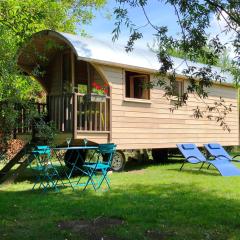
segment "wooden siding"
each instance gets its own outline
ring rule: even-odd
[[[102,65],[98,67],[110,83],[112,88],[112,142],[116,143],[119,149],[163,148],[172,148],[176,147],[176,143],[185,142],[193,142],[200,146],[205,143],[212,142],[218,142],[226,146],[239,144],[239,122],[237,94],[237,90],[231,87],[216,85],[209,89],[209,98],[204,101],[193,95],[190,96],[187,106],[181,107],[177,110],[171,113],[170,109],[173,105],[163,95],[163,90],[155,88],[151,89],[150,100],[146,103],[134,101],[124,101],[125,95],[125,88],[124,69]],[[193,109],[197,107],[203,109],[208,105],[213,106],[214,102],[219,100],[220,95],[224,100],[227,105],[232,104],[232,112],[227,115],[226,122],[231,131],[229,132],[225,130],[214,120],[209,120],[205,117],[198,119],[193,118]],[[186,89],[187,82],[186,80],[183,85]]]
[[[107,132],[90,132],[78,131],[77,134],[77,138],[75,139],[82,139],[86,138],[89,140],[87,141],[99,143],[104,143],[108,142],[109,137],[109,133]]]
[[[62,54],[58,53],[53,60],[50,65],[49,70],[49,75],[47,81],[48,79],[48,87],[49,91],[48,94],[57,94],[61,93],[62,83],[62,77],[61,60],[61,55]]]

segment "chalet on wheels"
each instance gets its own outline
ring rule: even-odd
[[[18,59],[18,65],[26,73],[35,77],[45,89],[47,96],[47,108],[49,120],[54,121],[60,133],[59,140],[62,144],[69,135],[76,144],[86,137],[90,143],[104,143],[111,142],[116,143],[119,151],[117,160],[119,168],[124,160],[121,150],[126,149],[153,149],[153,155],[164,153],[161,149],[175,148],[178,142],[193,142],[200,146],[205,143],[212,142],[218,142],[225,146],[234,145],[239,145],[239,126],[238,95],[237,91],[230,83],[231,79],[228,75],[226,83],[214,84],[209,90],[209,97],[203,101],[193,94],[191,94],[186,106],[181,107],[172,113],[169,108],[173,107],[174,98],[168,99],[164,97],[164,92],[159,86],[149,90],[144,85],[155,78],[155,74],[160,65],[154,52],[147,49],[136,49],[132,52],[126,53],[124,47],[90,38],[86,38],[66,33],[62,33],[49,30],[45,30],[33,35],[30,41],[21,49]],[[210,120],[205,117],[197,119],[193,118],[193,109],[198,107],[203,110],[207,105],[212,106],[218,101],[221,96],[227,106],[231,104],[232,111],[226,116],[225,121],[231,131],[226,131],[215,119]],[[179,74],[176,86],[176,96],[180,96],[188,86],[188,80],[180,73],[185,66],[180,59],[175,58],[174,63]],[[199,68],[204,65],[193,63]]]

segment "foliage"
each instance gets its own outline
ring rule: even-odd
[[[87,85],[83,84],[78,84],[78,85],[77,89],[76,89],[78,93],[86,94],[87,92]]]
[[[152,48],[155,50],[160,64],[157,81],[150,84],[150,86],[158,85],[164,89],[167,97],[173,96],[177,68],[174,64],[171,54],[176,55],[181,57],[187,68],[183,70],[182,74],[189,80],[190,84],[186,90],[182,98],[179,98],[175,105],[176,108],[185,104],[188,99],[190,93],[194,93],[199,97],[203,99],[208,96],[207,89],[212,86],[213,82],[224,82],[225,78],[219,73],[213,72],[212,65],[220,65],[223,71],[228,71],[233,75],[236,86],[240,81],[240,17],[239,13],[240,9],[240,1],[198,0],[184,0],[186,1],[174,0],[158,1],[159,9],[164,4],[172,7],[177,17],[180,33],[177,37],[173,36],[168,32],[168,26],[158,25],[154,25],[150,20],[151,16],[148,15],[145,8],[151,2],[147,0],[117,0],[118,5],[115,9],[115,28],[113,31],[113,41],[119,38],[123,26],[129,28],[129,41],[127,42],[126,51],[132,51],[136,40],[144,37],[141,31],[145,26],[151,26],[155,33],[155,43]],[[232,42],[235,52],[235,57],[230,60],[231,64],[225,64],[221,64],[221,57],[226,51],[226,47],[217,34],[210,39],[208,35],[207,31],[210,26],[210,20],[215,16],[224,20],[226,26],[224,30],[225,33],[233,33],[235,38]],[[129,16],[129,11],[138,8],[145,17],[146,21],[146,25],[142,26],[138,26]],[[198,69],[192,65],[197,61],[204,62],[207,66]]]
[[[54,122],[53,121],[47,122],[45,121],[43,116],[34,121],[34,128],[37,134],[37,137],[41,140],[42,140],[44,144],[52,145],[50,144],[53,143],[54,139],[55,138],[57,134],[57,130]]]
[[[35,81],[34,83],[30,77],[22,76],[16,66],[16,54],[18,46],[15,40],[13,35],[5,28],[0,28],[0,56],[1,54],[0,63],[0,101],[10,100],[18,102],[19,101],[31,98],[36,98],[38,93],[41,89],[40,85]]]
[[[105,86],[102,86],[99,84],[95,82],[93,82],[92,85],[92,93],[95,93],[101,95],[107,95],[108,93],[108,85],[106,84],[103,85]]]
[[[4,141],[10,137],[13,129],[17,122],[17,117],[14,111],[13,105],[21,103],[27,104],[28,101],[33,99],[37,100],[41,94],[43,90],[39,83],[32,78],[23,74],[18,68],[16,62],[19,47],[30,38],[33,33],[44,29],[51,29],[59,31],[74,32],[76,31],[76,25],[80,33],[84,32],[84,24],[90,23],[93,17],[93,9],[99,9],[105,2],[105,0],[94,0],[88,1],[70,0],[64,1],[50,0],[27,0],[23,1],[19,0],[2,0],[0,3],[0,59],[0,102],[5,101],[12,103],[5,107],[7,108],[1,110],[0,123],[0,130],[9,136],[4,137]]]
[[[0,151],[2,147],[3,148],[6,149],[7,147],[8,141],[12,138],[13,130],[19,128],[27,128],[32,125],[33,119],[38,118],[39,114],[36,110],[35,103],[33,102],[16,99],[10,99],[7,101],[8,100],[2,101],[0,103],[0,122],[1,136],[2,134],[0,141]],[[22,123],[22,117],[24,117],[24,121]],[[19,115],[23,111],[23,115]]]
[[[18,117],[18,113],[15,108],[15,104],[10,102],[6,103],[2,103],[0,109],[0,127],[2,136],[1,139],[0,145],[2,145],[4,149],[7,146],[5,146],[7,142],[10,138],[12,131],[16,125],[17,123]]]
[[[60,192],[51,192],[43,193],[36,190],[31,192],[33,174],[30,170],[18,180],[18,183],[1,187],[0,195],[1,201],[0,210],[2,218],[0,232],[1,239],[18,239],[24,236],[24,240],[35,239],[102,239],[124,239],[128,240],[159,239],[176,239],[180,240],[203,239],[239,239],[240,234],[239,223],[240,193],[238,177],[221,177],[216,170],[204,168],[198,172],[200,164],[192,165],[186,165],[183,171],[179,171],[181,163],[162,166],[154,166],[148,165],[134,166],[126,172],[110,174],[111,190],[94,192],[89,185],[86,192],[82,193],[80,187],[74,191],[69,187],[62,188]],[[84,228],[75,228],[63,229],[58,224],[62,222],[88,220],[96,220],[102,217],[123,219],[124,223],[114,228],[104,227],[102,236],[94,237],[85,236],[84,232],[89,235],[91,231],[85,232]]]
[[[186,58],[186,56],[184,52],[178,49],[170,49],[168,53],[171,57],[173,57],[182,58],[182,59]],[[196,57],[195,61],[199,63],[207,64],[207,62],[205,58],[201,57]],[[220,62],[221,64],[221,59],[219,57],[215,56],[215,66],[219,66]],[[208,49],[209,53],[211,50],[212,49]],[[191,59],[186,59],[189,60]]]
[[[75,32],[77,22],[79,25],[79,31],[84,31],[83,28],[84,24],[90,23],[94,16],[92,12],[93,9],[97,9],[102,6],[105,2],[105,0],[93,0],[89,1],[69,0],[65,1],[47,0],[27,0],[23,1],[19,0],[4,0],[0,2],[0,25],[5,27],[15,35],[15,41],[21,44],[35,32],[45,29],[49,29],[61,31]]]
[[[227,49],[226,49],[222,52],[221,56],[215,56],[215,62],[216,62],[214,66],[219,67],[227,71],[231,71],[228,69],[232,68],[232,64],[231,59],[230,57]],[[172,57],[182,58],[182,59],[186,58],[185,53],[181,51],[178,49],[170,49],[169,51],[169,55]],[[205,58],[199,58],[195,59],[198,63],[207,64],[207,62]],[[208,51],[211,51],[209,48]],[[188,60],[190,60],[189,58]]]

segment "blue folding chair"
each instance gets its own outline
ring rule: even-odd
[[[214,160],[216,166],[215,166],[223,176],[240,176],[240,169],[239,169],[234,165],[230,162],[233,161],[240,161],[235,159],[238,155],[231,157],[221,145],[217,143],[207,143],[209,144],[204,144],[204,146],[207,151],[211,156]]]
[[[84,187],[83,191],[84,191],[90,183],[93,187],[95,191],[100,188],[104,180],[110,190],[110,181],[107,175],[108,171],[111,169],[111,165],[114,153],[115,153],[116,149],[116,145],[111,143],[108,144],[99,144],[99,147],[97,151],[98,153],[98,158],[96,163],[87,163],[83,165],[83,167],[88,177],[88,179]],[[101,161],[101,160],[102,155],[106,157],[105,161]],[[100,175],[99,177],[97,176]]]
[[[185,158],[182,165],[181,165],[180,169],[181,171],[184,165],[184,164],[188,162],[188,163],[195,164],[202,163],[201,168],[200,166],[200,170],[206,161],[207,162],[206,158],[205,157],[199,150],[196,145],[191,143],[192,144],[187,143],[185,144],[177,144],[177,146],[180,151],[184,157]]]
[[[59,190],[57,187],[58,180],[60,179],[59,176],[57,169],[54,167],[50,159],[51,155],[51,150],[49,146],[36,146],[32,153],[34,157],[34,159],[30,164],[30,168],[36,172],[36,179],[34,184],[32,188],[33,191],[38,184],[39,186],[38,188],[43,190],[44,191],[45,191],[50,188],[51,188],[57,191]]]

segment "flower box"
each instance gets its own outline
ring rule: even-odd
[[[106,95],[102,95],[95,93],[92,93],[84,95],[84,101],[87,102],[105,102],[106,100]]]

